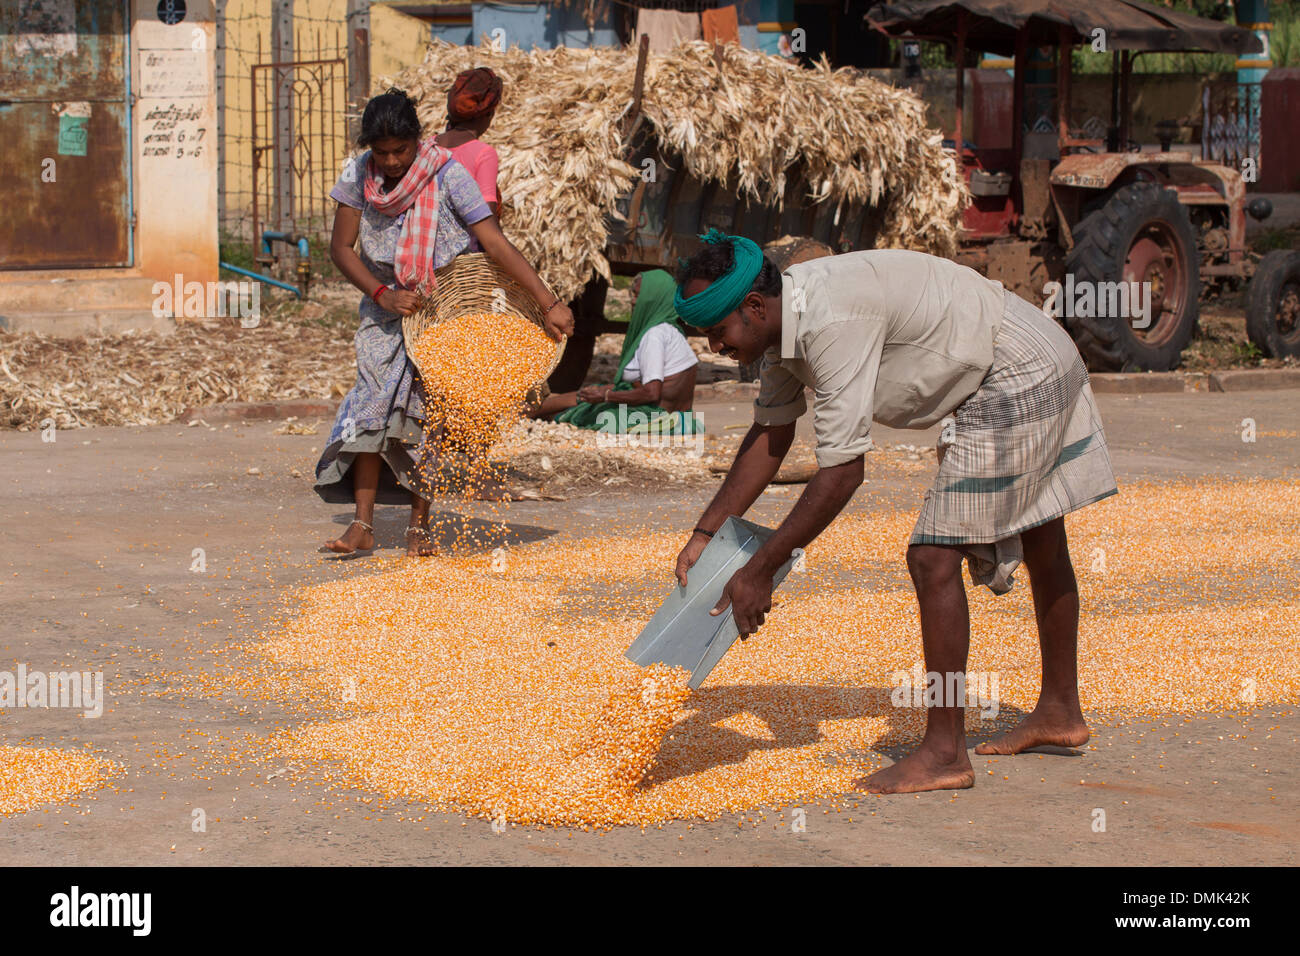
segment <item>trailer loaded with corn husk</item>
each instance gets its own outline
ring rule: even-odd
[[[557,294],[574,301],[577,329],[551,382],[554,389],[575,389],[585,376],[595,336],[604,329],[604,300],[610,277],[656,267],[674,269],[677,259],[698,249],[697,235],[713,226],[770,244],[781,265],[821,253],[880,247],[910,248],[942,255],[954,254],[967,191],[940,134],[926,125],[924,103],[915,95],[848,69],[833,70],[823,62],[810,68],[733,45],[683,44],[666,56],[607,49],[505,50],[437,43],[430,45],[423,63],[379,84],[400,86],[416,99],[421,120],[432,129],[445,124],[445,95],[458,71],[488,65],[505,81],[503,103],[485,137],[501,154],[502,226]]]

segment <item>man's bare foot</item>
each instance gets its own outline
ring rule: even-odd
[[[408,527],[406,531],[407,549],[407,556],[416,557],[432,556],[437,554],[437,547],[433,542],[428,528],[418,527]]]
[[[376,545],[372,526],[355,519],[348,527],[343,535],[326,543],[324,549],[328,551],[340,554],[349,554],[359,551],[372,551]]]
[[[855,786],[870,793],[908,793],[935,790],[972,788],[974,782],[973,768],[966,753],[963,749],[959,756],[951,759],[941,757],[933,751],[923,747],[904,757],[895,763],[855,782]]]
[[[1082,716],[1077,710],[1073,713],[1046,711],[1037,708],[1012,730],[989,741],[977,745],[975,752],[981,755],[1012,755],[1038,746],[1052,746],[1074,748],[1086,744],[1090,738],[1090,733]]]

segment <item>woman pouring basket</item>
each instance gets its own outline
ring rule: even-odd
[[[316,472],[315,491],[328,503],[354,503],[354,519],[342,535],[326,543],[322,550],[345,555],[370,553],[376,546],[373,521],[375,503],[411,505],[410,520],[405,534],[408,556],[424,556],[436,553],[429,529],[429,502],[422,477],[437,451],[425,437],[425,404],[418,371],[407,355],[402,318],[413,313],[436,284],[435,272],[465,253],[482,252],[534,302],[548,336],[557,341],[572,333],[574,317],[505,235],[475,176],[456,159],[456,152],[474,143],[470,160],[485,179],[490,174],[494,201],[496,166],[465,133],[449,137],[452,149],[438,143],[467,112],[475,113],[468,128],[481,133],[500,99],[500,81],[488,69],[462,73],[449,95],[449,128],[441,137],[424,139],[413,99],[395,88],[370,100],[363,114],[358,144],[366,150],[348,163],[330,195],[338,202],[331,241],[331,259],[346,278],[363,293],[356,336],[357,380],[342,402]]]

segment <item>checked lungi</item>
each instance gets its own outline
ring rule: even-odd
[[[945,424],[940,439],[940,467],[910,539],[910,544],[989,545],[985,548],[963,548],[970,556],[972,577],[1000,593],[1010,588],[1010,573],[1019,562],[1018,534],[1118,492],[1102,426],[1081,355],[1065,330],[1036,307],[1010,293],[994,345],[994,362],[981,384]]]

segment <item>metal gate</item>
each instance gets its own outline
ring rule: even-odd
[[[1258,165],[1260,154],[1260,102],[1261,84],[1230,82],[1219,84],[1206,83],[1202,89],[1202,119],[1201,142],[1202,158],[1241,170],[1245,159],[1250,158]]]
[[[4,151],[5,214],[0,217],[0,269],[106,267],[132,264],[128,82],[127,13],[125,0],[3,0],[0,4],[0,138]]]
[[[254,244],[261,243],[264,232],[272,231],[319,241],[329,234],[332,225],[331,204],[328,194],[339,175],[348,150],[347,133],[348,82],[346,57],[261,64],[251,67],[252,213]]]

